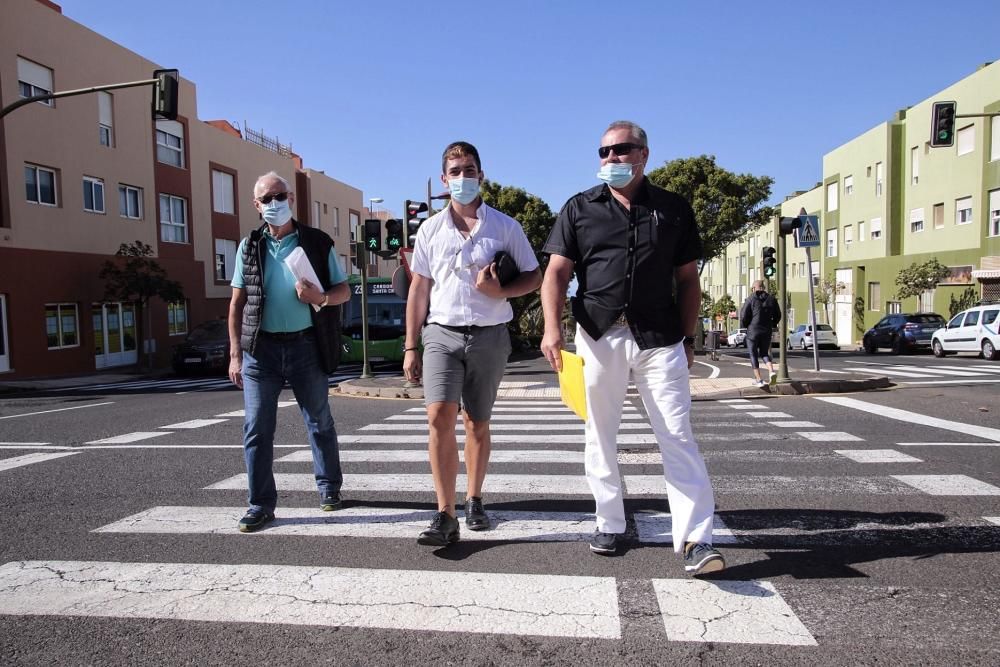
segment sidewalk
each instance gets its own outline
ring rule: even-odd
[[[112,384],[122,382],[160,378],[173,373],[169,368],[150,371],[109,371],[85,375],[19,380],[0,380],[0,394],[28,391],[44,391],[66,389],[71,389],[77,387],[101,384]]]

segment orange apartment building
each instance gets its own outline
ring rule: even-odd
[[[353,231],[365,212],[362,191],[304,166],[300,157],[263,134],[239,129],[224,121],[199,120],[195,84],[181,77],[177,121],[153,120],[150,108],[152,88],[129,88],[29,104],[0,119],[0,376],[11,379],[76,374],[137,363],[139,345],[152,350],[156,367],[168,366],[173,346],[198,322],[226,316],[236,248],[240,239],[262,223],[252,204],[252,189],[258,175],[274,170],[288,180],[296,194],[296,219],[331,234],[345,272],[352,273],[350,246]],[[152,78],[153,70],[169,66],[154,63],[62,15],[59,6],[45,0],[7,0],[0,28],[0,103],[4,106],[29,95]],[[151,245],[158,263],[183,286],[185,300],[177,303],[151,302],[151,329],[146,341],[137,340],[135,303],[107,302],[100,269],[122,244],[138,241]]]

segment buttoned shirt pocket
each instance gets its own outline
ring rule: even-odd
[[[482,269],[491,264],[497,252],[505,249],[503,242],[497,239],[491,238],[484,238],[480,239],[476,239],[472,245],[470,256],[470,263],[475,267],[477,271]]]

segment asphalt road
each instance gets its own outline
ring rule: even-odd
[[[495,414],[494,455],[486,485],[486,508],[505,521],[488,534],[470,534],[448,550],[419,547],[414,540],[433,508],[419,402],[332,397],[344,459],[346,507],[339,514],[318,511],[302,420],[287,389],[279,417],[275,471],[280,474],[278,521],[257,535],[239,535],[234,524],[244,509],[241,394],[205,378],[201,384],[171,385],[168,377],[148,384],[0,397],[0,649],[2,664],[228,664],[244,660],[281,664],[632,664],[696,662],[759,664],[996,664],[1000,659],[996,628],[1000,626],[1000,419],[996,388],[979,375],[944,375],[942,365],[988,374],[984,360],[830,353],[822,360],[832,371],[870,362],[926,366],[922,374],[962,383],[899,385],[890,390],[845,396],[768,397],[739,401],[695,400],[691,417],[716,490],[716,541],[727,557],[728,570],[703,582],[688,578],[663,534],[667,507],[651,433],[638,399],[631,395],[620,435],[631,543],[618,558],[594,557],[587,548],[592,504],[582,479],[582,426],[551,400],[503,398]],[[740,356],[725,355],[714,364],[725,378],[750,373]],[[537,360],[512,365],[508,377],[522,379],[542,370]],[[792,352],[792,369],[811,360]],[[704,378],[712,369],[699,363],[694,370]]]

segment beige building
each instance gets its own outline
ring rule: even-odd
[[[12,378],[77,373],[136,363],[140,346],[153,352],[156,366],[168,365],[172,349],[197,322],[226,316],[236,249],[240,239],[262,223],[252,203],[256,177],[273,170],[288,180],[297,197],[295,214],[300,223],[319,227],[333,236],[342,266],[350,273],[351,226],[363,216],[363,192],[303,165],[300,157],[263,134],[237,128],[225,121],[198,120],[196,84],[181,77],[177,120],[154,120],[150,114],[151,87],[136,87],[33,103],[13,111],[0,122],[0,373]],[[58,6],[46,0],[8,0],[0,27],[0,102],[4,107],[23,97],[90,86],[149,79],[161,67],[63,16]],[[108,301],[99,272],[120,246],[137,241],[150,246],[156,261],[183,287],[185,300],[174,303],[151,300],[147,327],[140,327],[140,310],[133,301]]]

